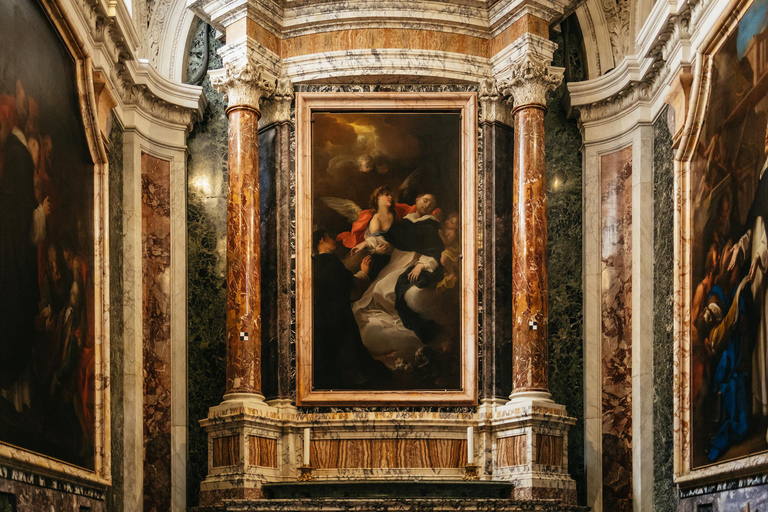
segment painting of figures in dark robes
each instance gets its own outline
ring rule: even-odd
[[[739,458],[768,450],[768,233],[768,88],[768,0],[759,0],[751,6],[714,56],[709,104],[703,128],[691,164],[691,375],[692,469]]]
[[[460,256],[461,238],[460,198],[461,154],[461,115],[457,112],[316,112],[312,114],[312,286],[313,308],[312,390],[454,390],[462,388],[460,324],[461,274]]]
[[[0,112],[0,441],[88,469],[94,468],[94,311],[93,258],[94,237],[93,206],[94,172],[79,106],[75,63],[37,2],[29,0],[0,1]]]

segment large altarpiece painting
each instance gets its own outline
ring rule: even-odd
[[[700,55],[692,95],[692,113],[687,121],[690,134],[682,139],[680,176],[677,186],[677,300],[676,339],[678,344],[677,393],[677,476],[682,480],[724,473],[751,472],[768,461],[768,206],[768,72],[768,0],[759,0],[740,4],[713,32],[706,50]]]
[[[52,471],[100,482],[108,480],[108,458],[102,449],[109,443],[104,392],[107,370],[103,357],[107,332],[105,275],[106,239],[103,171],[104,153],[96,119],[90,62],[56,1],[13,0],[0,3],[0,142],[0,459],[42,466]]]
[[[304,94],[297,97],[297,264],[298,404],[391,403],[470,403],[476,399],[476,193],[475,175],[476,102],[474,94],[427,95],[399,94]]]

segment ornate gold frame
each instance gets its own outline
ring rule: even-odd
[[[477,159],[477,102],[475,93],[301,93],[296,96],[297,177],[296,182],[296,260],[297,405],[404,405],[427,404],[451,405],[474,404],[477,399]],[[461,185],[462,209],[462,296],[461,301],[462,389],[458,391],[316,391],[311,390],[312,354],[312,322],[311,249],[312,227],[311,189],[311,115],[313,110],[355,111],[376,110],[443,110],[460,110],[462,117]]]
[[[692,283],[691,279],[692,197],[691,168],[709,106],[714,58],[730,35],[734,32],[746,11],[751,7],[753,0],[733,0],[700,48],[695,64],[693,82],[690,93],[690,105],[678,151],[675,157],[675,228],[674,251],[675,256],[674,289],[674,475],[676,483],[682,486],[689,486],[711,482],[724,477],[733,478],[763,472],[768,466],[768,451],[695,469],[692,468],[691,392],[690,386],[691,350],[690,323]]]
[[[108,217],[109,213],[108,160],[100,129],[99,102],[104,84],[94,74],[91,58],[83,40],[77,33],[75,26],[59,0],[38,0],[53,28],[62,40],[75,64],[79,103],[87,141],[94,168],[94,267],[92,275],[94,282],[94,324],[95,376],[94,416],[95,426],[94,446],[95,458],[93,471],[43,455],[0,442],[0,463],[42,475],[96,485],[102,488],[111,485],[111,451],[109,381],[109,240]],[[107,110],[100,121],[106,121]],[[103,105],[112,104],[110,99],[105,101]]]

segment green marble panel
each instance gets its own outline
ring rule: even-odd
[[[109,270],[110,314],[110,382],[111,418],[111,455],[113,484],[107,496],[111,511],[123,512],[122,500],[123,484],[122,470],[124,457],[122,441],[124,437],[123,396],[124,361],[123,314],[123,234],[123,128],[111,113],[112,126],[108,145],[109,183]]]
[[[654,287],[653,380],[654,482],[653,491],[655,512],[675,511],[677,507],[676,489],[673,480],[673,284],[674,260],[674,197],[673,193],[674,169],[672,139],[668,124],[668,111],[665,107],[654,123],[654,177],[653,182],[654,204]]]
[[[582,172],[581,135],[575,120],[568,119],[563,104],[566,80],[550,97],[545,122],[546,177],[547,183],[549,317],[550,390],[556,403],[565,405],[570,416],[577,418],[577,422],[569,431],[568,440],[569,470],[577,485],[579,503],[585,503],[583,395],[584,395],[583,351],[582,239]],[[555,66],[564,66],[565,46],[561,33],[554,33],[552,39],[559,47],[555,54],[553,62]],[[571,74],[581,76],[578,59],[573,59]]]
[[[188,279],[188,427],[189,461],[187,476],[187,494],[188,506],[198,505],[200,483],[207,475],[207,435],[197,421],[207,416],[208,408],[221,402],[225,389],[226,347],[226,203],[227,181],[227,129],[226,104],[224,96],[211,88],[210,79],[206,76],[202,85],[207,101],[203,119],[195,125],[188,139],[188,203],[187,207]],[[191,45],[188,75],[201,63],[200,53],[206,49],[204,24],[200,22]],[[222,63],[215,50],[222,45],[215,38],[215,30],[208,30],[209,68],[220,68]]]

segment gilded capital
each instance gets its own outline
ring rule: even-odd
[[[241,65],[226,64],[222,70],[217,70],[210,73],[212,86],[218,91],[227,95],[229,108],[237,106],[247,106],[260,111],[259,103],[262,99],[271,95],[275,90],[275,78],[260,65],[255,65],[247,62]]]
[[[513,63],[510,68],[511,74],[510,78],[499,83],[498,87],[500,92],[505,96],[510,96],[510,100],[513,104],[513,109],[525,105],[546,105],[546,99],[547,93],[553,91],[561,84],[563,77],[563,68],[553,68],[528,56],[519,62]]]

